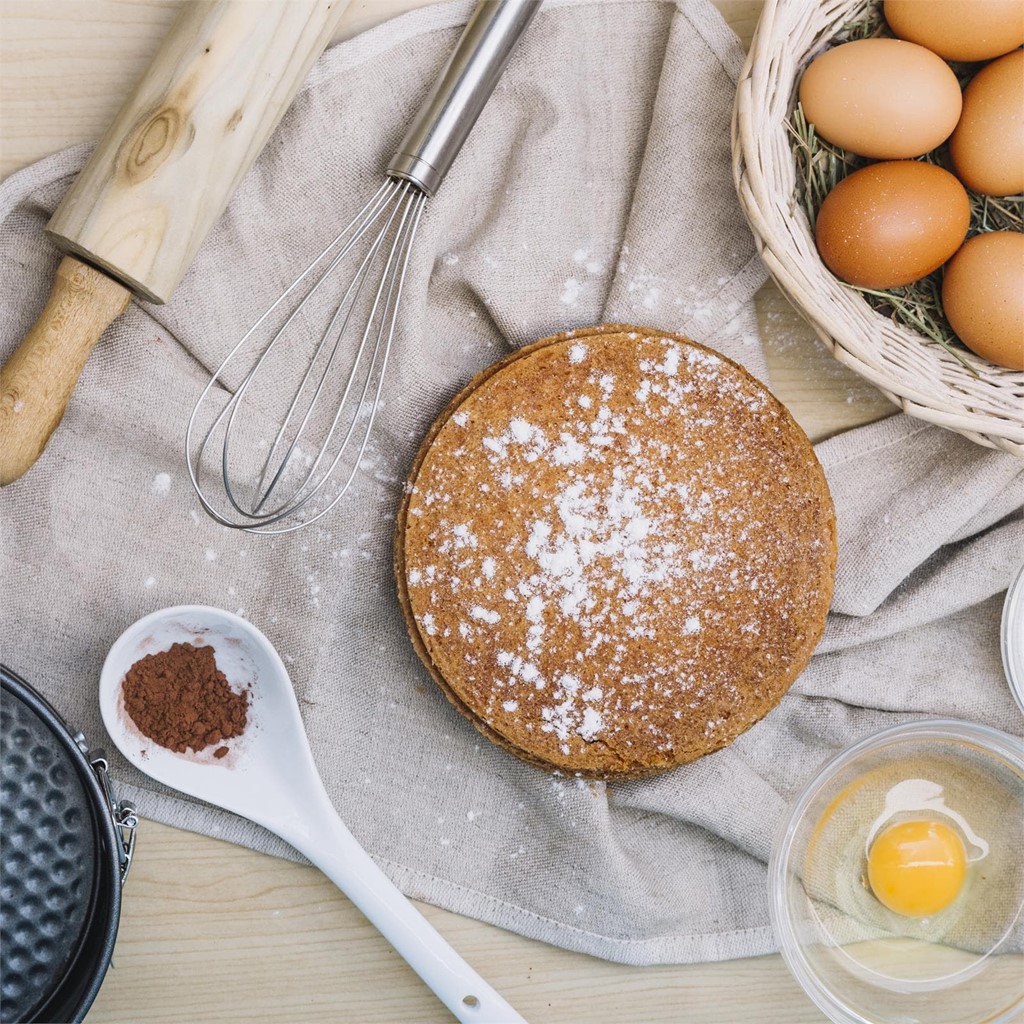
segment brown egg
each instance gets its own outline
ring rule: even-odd
[[[960,61],[981,61],[1000,56],[1024,44],[1024,0],[884,0],[884,14],[890,28],[897,37],[923,45],[945,59]]]
[[[868,165],[840,181],[824,200],[816,220],[816,244],[824,262],[841,279],[861,287],[887,289],[911,283],[934,271],[956,252],[968,230],[970,212],[967,194],[957,178],[940,167],[916,161],[894,161]]]
[[[854,153],[874,158],[895,159],[920,156],[944,142],[956,126],[961,111],[962,97],[956,77],[945,62],[925,48],[902,40],[882,38],[853,41],[825,51],[808,66],[800,80],[799,97],[805,115],[823,138]]]
[[[957,175],[969,189],[992,196],[1006,196],[1024,192],[1024,51],[1018,50],[988,64],[977,73],[965,91],[963,113],[950,141],[950,153]]]
[[[943,275],[942,298],[946,317],[959,338],[973,351],[995,363],[1016,370],[1024,370],[1024,234],[1012,230],[978,235],[967,241],[950,261]]]

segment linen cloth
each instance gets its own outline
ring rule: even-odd
[[[1018,732],[1022,724],[1001,674],[998,637],[1000,598],[1024,552],[1024,464],[918,422],[897,416],[819,445],[838,511],[840,558],[833,612],[820,650],[779,708],[727,749],[656,778],[608,786],[549,776],[490,745],[454,712],[417,661],[407,637],[390,570],[393,517],[414,451],[435,414],[474,373],[517,346],[563,329],[616,320],[687,333],[766,376],[751,298],[765,277],[733,193],[729,168],[729,113],[742,53],[735,38],[706,0],[548,3],[529,31],[444,186],[430,203],[417,240],[377,432],[358,482],[332,516],[306,531],[271,539],[230,532],[203,516],[183,468],[183,432],[192,403],[233,340],[374,190],[406,123],[453,47],[471,4],[463,1],[417,11],[332,49],[322,59],[168,306],[133,305],[95,350],[65,418],[37,467],[2,494],[3,613],[0,654],[96,744],[104,741],[96,699],[98,673],[109,645],[136,618],[166,605],[207,602],[247,616],[268,634],[288,664],[318,766],[342,819],[402,889],[413,896],[557,945],[632,964],[710,960],[772,952],[764,871],[771,842],[788,800],[827,756],[881,727],[933,714],[961,716]],[[0,348],[9,354],[41,308],[58,258],[41,229],[89,150],[78,146],[16,174],[0,188]],[[161,790],[115,756],[114,777],[144,815],[286,856],[285,845],[248,823]]]

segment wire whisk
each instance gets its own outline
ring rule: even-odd
[[[221,524],[257,532],[288,532],[321,519],[338,503],[353,482],[366,449],[378,410],[411,251],[427,195],[410,182],[389,178],[359,213],[238,341],[204,389],[189,421],[186,437],[190,476],[204,509]],[[339,303],[318,335],[307,333],[311,322],[321,312],[327,284],[357,246],[376,228]],[[273,422],[263,401],[246,402],[262,383],[281,392],[281,376],[298,367],[302,372],[272,437],[265,436]],[[201,465],[219,453],[224,503],[217,507],[200,486]],[[259,354],[232,393],[218,387],[232,364],[257,344]],[[300,331],[313,346],[302,368],[296,357],[292,334]],[[200,419],[211,412],[217,394],[224,403],[200,435]],[[354,356],[343,348],[343,341],[351,340],[354,319],[360,322]],[[340,465],[341,483],[322,495]],[[246,412],[258,415],[262,424],[247,422]],[[243,492],[237,481],[253,479]],[[263,425],[264,436],[251,437]],[[368,305],[368,316],[358,315]]]
[[[452,56],[389,166],[385,182],[354,218],[244,334],[217,369],[199,397],[186,428],[186,455],[190,477],[204,510],[220,524],[256,533],[287,533],[321,520],[344,497],[359,473],[379,410],[413,246],[428,197],[435,193],[496,84],[514,48],[540,6],[540,0],[480,0]]]

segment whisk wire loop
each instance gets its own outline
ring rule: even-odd
[[[367,410],[365,427],[361,432],[361,441],[347,478],[329,506],[320,512],[318,516],[329,510],[345,493],[353,481],[365,453],[380,404],[387,364],[395,332],[402,290],[416,232],[426,201],[426,196],[411,185],[399,227],[388,258],[388,271],[381,280],[374,301],[375,313],[386,285],[388,290],[378,327],[371,362],[376,368],[373,373],[366,375],[357,407],[360,411]],[[344,439],[331,465],[326,472],[325,479],[333,472],[342,458],[356,427],[356,419],[351,419]],[[372,315],[364,332],[360,347],[360,353],[369,335],[374,319]],[[367,406],[366,397],[372,382],[376,384],[373,399]],[[351,377],[345,395],[351,389]]]
[[[342,230],[311,262],[246,331],[221,362],[199,396],[189,420],[186,432],[186,448],[187,464],[191,480],[205,511],[223,525],[232,526],[233,522],[225,518],[208,500],[198,481],[198,471],[204,460],[207,448],[225,417],[233,415],[250,383],[259,370],[262,360],[281,338],[284,329],[296,317],[296,309],[271,338],[228,401],[208,427],[196,453],[192,455],[192,439],[200,412],[204,410],[219,383],[223,388],[224,373],[259,330],[287,301],[348,236],[353,235],[324,269],[312,288],[318,288],[375,220],[377,214],[399,184],[389,177],[380,187],[377,192]],[[230,433],[226,431],[223,472],[230,502],[238,513],[247,514],[234,500],[227,471],[227,450],[230,445]]]
[[[413,183],[389,177],[370,201],[255,322],[229,352],[199,397],[186,430],[188,472],[205,511],[224,526],[260,533],[283,533],[311,524],[335,506],[351,485],[366,451],[381,396],[385,370],[396,329],[399,304],[417,229],[426,204],[426,194]],[[236,435],[265,413],[258,386],[273,386],[277,359],[285,369],[298,364],[298,353],[293,353],[296,337],[310,354],[284,413],[275,419],[274,436],[261,457],[254,487],[240,489],[236,479]],[[302,330],[317,318],[317,304],[324,304],[328,283],[350,256],[359,260],[339,302],[331,310],[324,329]],[[219,474],[228,509],[218,505],[203,488],[204,464],[215,443],[221,443]],[[254,348],[257,355],[233,392],[224,378],[238,356]],[[350,354],[354,317],[369,307],[343,381],[339,367],[342,356]],[[347,457],[352,463],[340,488],[326,499],[322,492],[335,470]],[[376,288],[366,289],[372,270],[384,258]],[[199,424],[223,396],[223,404],[203,431]],[[317,494],[325,498],[320,507],[309,508]],[[365,251],[353,252],[365,239]],[[292,525],[278,525],[298,516]]]
[[[259,514],[277,486],[316,408],[348,327],[356,303],[379,251],[400,209],[394,206],[383,228],[375,238],[323,333],[265,460],[255,489],[258,499],[248,514],[254,516]],[[289,504],[294,512],[304,505],[327,479],[326,474],[300,503],[298,499],[315,475],[334,435],[357,377],[356,370],[362,362],[374,310],[372,309],[352,363],[354,369],[348,376],[332,424],[311,464],[290,498],[265,516],[269,518]],[[263,487],[267,474],[295,411],[301,400],[326,343],[332,336],[334,342],[301,422],[295,431],[288,449],[281,458],[269,486]],[[332,261],[325,274],[298,305],[286,324],[298,315],[336,264]],[[355,428],[358,419],[352,416],[348,432],[341,444],[342,453]],[[347,246],[335,259],[340,261],[350,250]],[[379,210],[374,212],[368,226],[380,215]],[[344,312],[344,317],[340,330],[335,329]],[[390,257],[384,273],[385,279],[390,269]]]

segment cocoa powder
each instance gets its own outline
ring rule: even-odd
[[[170,649],[144,657],[132,665],[125,677],[122,686],[125,709],[140,731],[159,745],[181,753],[187,750],[199,751],[242,734],[247,725],[249,697],[247,690],[236,692],[216,665],[214,648],[176,642]],[[228,746],[218,746],[213,755],[220,758],[228,753]]]

